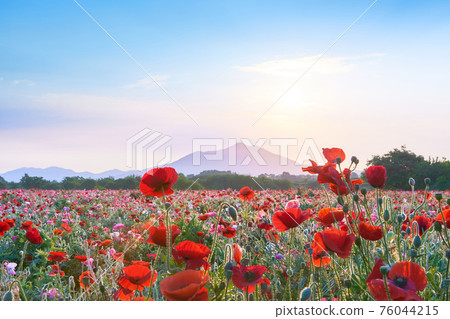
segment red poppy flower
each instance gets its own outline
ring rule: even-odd
[[[304,211],[298,208],[289,208],[283,211],[275,212],[272,218],[272,222],[274,226],[278,231],[283,232],[296,227],[308,219],[313,217],[309,209]]]
[[[264,237],[268,240],[274,242],[276,242],[280,240],[280,238],[275,229],[265,230]]]
[[[61,270],[59,266],[57,265],[52,265],[52,271],[49,272],[48,275],[53,276],[60,275],[61,277],[65,276],[65,273],[62,271]]]
[[[270,230],[273,229],[274,226],[272,224],[266,223],[261,223],[256,226],[260,229],[266,230]]]
[[[123,269],[124,275],[119,279],[118,284],[122,287],[132,291],[138,290],[141,291],[146,287],[150,287],[157,279],[157,274],[154,270],[152,279],[152,271],[147,266],[137,264],[133,264],[124,268]]]
[[[90,290],[92,284],[95,283],[96,278],[94,274],[93,273],[89,271],[84,271],[79,277],[80,286],[83,290],[84,289]]]
[[[441,212],[443,213],[439,212],[437,215],[436,220],[437,221],[442,224],[444,224],[442,214],[444,215],[445,223],[446,228],[450,228],[450,209],[446,209]]]
[[[142,193],[146,195],[160,197],[164,195],[169,195],[174,193],[174,190],[172,188],[175,184],[178,177],[177,173],[174,168],[168,167],[162,168],[155,168],[149,171],[143,175],[140,185],[140,189]]]
[[[240,188],[239,194],[239,198],[240,198],[246,201],[251,199],[254,198],[255,194],[253,190],[246,186],[241,189]]]
[[[233,271],[232,280],[234,284],[237,288],[241,289],[250,293],[254,292],[256,285],[261,284],[264,280],[262,277],[267,270],[267,268],[263,266],[257,265],[248,267],[243,265],[239,265],[237,266],[233,266]]]
[[[0,221],[0,236],[4,236],[4,233],[10,229],[10,227],[8,223]]]
[[[336,163],[336,159],[339,157],[341,158],[341,162],[343,162],[345,160],[346,156],[343,150],[339,148],[323,148],[323,154],[329,163]]]
[[[78,255],[73,258],[75,258],[81,262],[85,262],[87,260],[87,256],[84,256]]]
[[[50,261],[62,262],[65,261],[69,260],[65,257],[67,254],[68,253],[58,252],[50,252],[48,258],[46,258]]]
[[[422,267],[415,263],[408,261],[405,261],[394,264],[387,274],[387,284],[390,298],[394,301],[419,301],[424,300],[415,293],[425,289],[427,285],[426,273]],[[366,280],[369,290],[376,301],[385,301],[389,300],[386,291],[384,280],[382,275],[380,269],[384,264],[382,259],[377,259],[373,269]]]
[[[327,208],[323,208],[318,212],[318,216],[314,219],[326,226],[331,226],[333,223],[341,221],[344,217],[344,213],[343,210],[340,210],[336,208],[325,207]]]
[[[6,222],[10,227],[11,228],[15,227],[15,223],[16,219],[5,219],[4,222]]]
[[[20,229],[23,229],[27,231],[32,227],[33,223],[31,221],[27,221],[24,223],[22,223]]]
[[[367,240],[371,241],[375,241],[380,240],[383,236],[382,227],[380,226],[371,225],[371,224],[364,222],[360,222],[358,225],[358,230],[361,237]]]
[[[165,227],[164,223],[160,222],[158,228],[154,226],[151,226],[148,231],[149,233],[149,237],[146,241],[147,243],[154,244],[161,246],[166,247],[167,243],[167,227]],[[181,234],[181,230],[179,230],[177,225],[173,225],[171,226],[171,230],[172,244],[173,244],[177,236]]]
[[[424,232],[430,228],[432,224],[432,219],[422,215],[416,215],[414,219],[414,221],[418,223],[419,236],[422,236]]]
[[[234,227],[227,226],[227,227],[222,228],[221,232],[224,237],[230,238],[234,238],[236,235],[236,229],[232,228]]]
[[[316,267],[322,267],[331,264],[331,260],[326,249],[326,247],[323,241],[322,234],[317,232],[314,236],[313,243],[312,241],[311,247],[313,250],[312,256],[313,264]]]
[[[112,241],[113,240],[109,239],[107,240],[106,240],[98,244],[100,245],[97,246],[105,247],[109,245],[109,243],[110,245]]]
[[[63,237],[64,233],[61,229],[55,229],[53,232],[53,233],[55,236],[59,236]]]
[[[233,246],[233,259],[237,262],[235,263],[239,264],[242,258],[242,249],[238,244],[234,243],[233,242],[232,248]]]
[[[369,166],[371,167],[367,168],[365,172],[368,183],[372,186],[376,188],[382,188],[385,186],[385,182],[387,178],[386,169],[385,167],[381,166]]]
[[[194,270],[203,266],[205,270],[209,269],[209,265],[206,258],[211,252],[209,248],[202,244],[198,244],[194,242],[190,241],[183,241],[174,247],[172,251],[173,256],[176,262],[181,263],[186,262],[186,269],[194,269]]]
[[[329,162],[322,166],[317,165],[316,161],[310,160],[312,166],[304,168],[302,168],[303,173],[304,172],[307,172],[311,174],[319,174],[325,171],[330,167],[335,168],[336,166],[337,165],[333,163],[329,163]]]
[[[43,242],[42,238],[39,233],[39,232],[36,228],[32,227],[28,229],[25,236],[27,240],[28,240],[33,244],[42,244]]]
[[[61,225],[61,229],[62,227],[66,232],[70,234],[72,230],[72,228],[66,223],[62,223]]]
[[[208,301],[209,297],[208,290],[203,286],[210,280],[209,276],[200,271],[188,269],[188,270],[181,271],[163,279],[160,283],[160,290],[163,296],[169,301]]]
[[[332,229],[327,229],[320,232],[315,235],[320,236],[321,236],[323,243],[328,251],[332,251],[336,253],[340,258],[348,258],[350,255],[352,246],[356,238],[354,234],[347,234],[347,232],[334,228]],[[316,236],[315,237],[316,241]]]

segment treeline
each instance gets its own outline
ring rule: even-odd
[[[425,189],[424,178],[430,178],[430,189],[435,190],[445,190],[450,189],[450,162],[445,158],[441,159],[437,158],[430,158],[427,160],[422,156],[416,154],[402,146],[400,149],[395,149],[381,156],[373,156],[367,163],[367,165],[381,165],[386,167],[387,176],[386,185],[386,189],[399,189],[406,190],[411,188],[409,184],[409,178],[415,179],[415,189]]]
[[[309,176],[296,176],[286,173],[277,176],[273,175],[263,175],[256,177],[241,175],[229,172],[211,171],[207,171],[197,175],[190,175],[186,176],[180,173],[177,182],[173,188],[177,190],[184,190],[188,189],[197,190],[208,189],[217,190],[229,188],[235,189],[239,189],[245,186],[249,186],[255,189],[276,189],[285,190],[300,187],[304,188],[309,187],[318,187],[315,177]],[[0,176],[0,188],[13,189],[32,189],[55,190],[85,190],[98,189],[102,190],[109,189],[117,190],[122,189],[138,189],[140,184],[141,176],[132,176],[116,179],[112,177],[97,179],[78,177],[65,177],[61,182],[55,181],[49,181],[41,177],[31,176],[25,174],[18,183],[6,181]]]

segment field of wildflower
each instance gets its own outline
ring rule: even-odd
[[[171,167],[153,169],[142,177],[140,190],[45,191],[41,190],[0,190],[0,299],[5,300],[123,300],[194,300],[250,300],[348,300],[448,300],[450,248],[448,229],[450,225],[450,191],[436,192],[414,188],[414,180],[410,179],[411,191],[385,191],[386,171],[382,166],[372,166],[365,171],[367,183],[349,178],[359,162],[354,156],[349,160],[340,148],[323,149],[328,162],[322,167],[311,161],[311,166],[302,170],[316,175],[322,189],[265,190],[254,184],[240,190],[200,191],[191,190],[174,192],[172,188],[177,179],[177,172]]]

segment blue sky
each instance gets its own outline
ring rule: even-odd
[[[189,152],[192,138],[200,137],[247,138],[298,138],[314,138],[319,147],[338,146],[364,160],[375,154],[381,154],[405,144],[414,151],[426,156],[450,156],[450,150],[447,146],[450,96],[448,85],[450,42],[450,3],[446,1],[409,1],[379,0],[320,60],[255,126],[251,125],[303,72],[373,1],[77,1],[198,121],[198,126],[167,97],[111,39],[72,1],[18,1],[0,1],[0,146],[8,156],[0,156],[0,172],[24,166],[44,167],[58,166],[80,170],[101,171],[114,168],[125,169],[125,141],[133,134],[146,127],[171,135],[175,159]]]

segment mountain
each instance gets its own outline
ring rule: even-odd
[[[26,174],[33,176],[42,177],[47,180],[54,181],[52,180],[61,181],[66,177],[72,177],[77,176],[85,178],[89,178],[98,179],[107,177],[122,178],[127,176],[136,175],[140,176],[143,174],[139,171],[132,171],[110,170],[103,172],[99,173],[83,172],[76,172],[70,169],[66,169],[58,167],[50,167],[42,169],[42,168],[25,167],[10,171],[0,174],[6,181],[11,182],[19,182],[22,177]]]
[[[258,148],[254,146],[248,146],[243,143],[238,143],[234,145],[218,151],[209,151],[195,152],[187,155],[171,163],[166,165],[175,168],[177,172],[187,175],[193,174],[196,175],[204,171],[209,171],[213,170],[222,171],[228,171],[245,175],[258,176],[262,174],[268,174],[281,175],[284,171],[292,175],[298,175],[303,174],[301,165],[297,165],[293,160],[281,157],[263,148]],[[51,180],[61,181],[66,177],[72,177],[77,176],[96,179],[108,177],[121,178],[134,175],[141,176],[143,173],[137,170],[124,171],[116,169],[99,173],[83,172],[76,172],[70,169],[66,169],[57,167],[40,168],[24,167],[0,174],[7,182],[19,182],[23,175],[35,176],[42,177],[47,180]]]
[[[196,175],[204,171],[214,170],[221,171],[229,171],[240,174],[247,175],[258,176],[262,174],[270,174],[279,175],[284,172],[288,172],[292,175],[298,175],[303,174],[301,165],[297,165],[293,160],[281,157],[263,148],[248,146],[243,143],[238,143],[233,146],[217,151],[196,152],[185,156],[167,165],[174,168],[177,172],[181,172],[187,175],[192,174]]]

